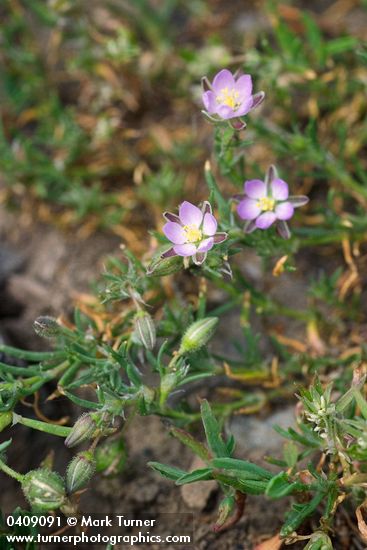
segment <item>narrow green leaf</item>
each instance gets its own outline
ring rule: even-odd
[[[156,462],[148,462],[148,465],[156,471],[160,473],[162,476],[175,481],[181,478],[185,475],[186,475],[186,472],[180,469],[170,466],[164,465],[160,463]]]
[[[182,485],[199,481],[209,480],[213,479],[213,476],[212,469],[208,468],[201,468],[203,469],[198,469],[184,475],[176,481],[176,485]]]
[[[262,479],[267,480],[272,480],[273,474],[267,470],[248,461],[244,460],[229,458],[216,458],[211,461],[212,465],[216,468],[228,470],[236,470],[240,472],[245,472],[251,475],[258,476]]]
[[[171,434],[185,445],[191,449],[195,454],[205,461],[210,461],[211,457],[209,450],[202,443],[198,441],[190,434],[184,430],[180,428],[174,427],[170,427],[170,434]]]
[[[210,193],[209,202],[213,203],[214,202],[217,204],[220,217],[223,220],[221,221],[229,219],[231,209],[230,202],[223,197],[212,172],[208,162],[205,167],[205,176],[206,180]]]
[[[288,467],[292,468],[297,464],[298,458],[298,448],[296,444],[292,441],[288,441],[290,442],[286,442],[283,448],[283,455]]]
[[[98,410],[103,406],[98,403],[83,399],[80,398],[71,393],[65,389],[64,388],[64,393],[71,401],[80,406],[84,408]]]
[[[328,56],[332,56],[346,52],[354,50],[359,45],[359,41],[355,37],[348,36],[337,38],[326,42],[325,47]]]
[[[0,453],[2,453],[11,445],[12,441],[12,439],[10,439],[1,443],[0,444]]]
[[[207,440],[209,447],[215,456],[220,457],[224,457],[228,456],[228,452],[227,447],[223,440],[218,422],[213,414],[210,406],[207,400],[203,400],[201,404],[201,410],[202,418]]]
[[[192,375],[187,377],[180,382],[176,387],[179,387],[187,384],[193,382],[206,378],[211,377],[214,375],[210,372],[205,372],[207,373],[201,373]]]
[[[335,405],[336,409],[336,411],[340,413],[341,412],[354,400],[355,396],[355,388],[351,388],[343,394],[338,400]]]
[[[292,533],[300,526],[305,519],[314,513],[319,505],[322,501],[324,497],[324,492],[317,492],[311,501],[305,504],[294,504],[290,512],[288,513],[287,518],[280,532],[280,536],[283,537],[289,536]]]
[[[34,362],[47,361],[56,359],[61,360],[66,358],[66,353],[63,351],[37,352],[30,351],[18,349],[11,346],[4,345],[0,345],[0,352],[11,357],[27,360]]]
[[[355,390],[355,398],[358,405],[361,411],[361,413],[365,420],[366,418],[367,420],[367,403],[365,399],[359,390]]]
[[[309,486],[305,484],[298,482],[289,483],[289,477],[285,472],[281,472],[271,479],[268,484],[266,490],[266,495],[274,499],[278,499],[291,494],[297,491],[304,491],[309,490]]]
[[[126,373],[129,379],[134,385],[138,387],[142,385],[142,379],[141,374],[136,366],[130,361],[128,361],[126,367]]]
[[[213,472],[213,478],[219,482],[233,487],[241,492],[256,495],[264,494],[267,486],[267,482],[265,481],[246,479],[238,479],[237,477],[233,477],[229,475],[223,474],[217,472]]]
[[[228,455],[231,457],[235,449],[236,442],[234,436],[231,434],[228,439],[226,443]]]

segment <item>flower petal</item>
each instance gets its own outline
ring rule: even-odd
[[[195,254],[197,250],[196,246],[193,244],[188,243],[184,244],[178,244],[173,247],[176,254],[180,256],[191,256]]]
[[[278,221],[277,226],[278,234],[285,239],[289,239],[291,235],[288,225],[286,222],[287,221]]]
[[[306,196],[300,195],[298,196],[290,196],[288,197],[288,201],[292,204],[294,208],[300,207],[305,205],[309,202],[309,198]]]
[[[216,109],[217,114],[223,119],[227,120],[228,119],[233,118],[237,116],[236,112],[230,107],[226,105],[222,104],[219,104]]]
[[[182,226],[175,222],[169,222],[165,224],[163,228],[163,232],[165,235],[172,243],[177,244],[182,244],[186,242],[187,238],[186,239],[186,234]]]
[[[216,102],[216,96],[214,92],[212,91],[207,91],[202,94],[202,100],[206,110],[211,114],[216,112],[217,103]]]
[[[247,75],[243,75],[236,81],[235,86],[234,85],[235,90],[239,92],[239,98],[241,101],[250,97],[252,93],[252,80],[251,76],[246,74]]]
[[[257,204],[256,200],[246,198],[239,203],[237,207],[237,212],[241,219],[248,220],[252,220],[256,218],[261,212],[261,208]]]
[[[277,200],[285,200],[288,198],[289,194],[288,184],[280,178],[276,178],[271,181],[270,186],[273,198]]]
[[[276,217],[280,220],[288,220],[293,216],[294,212],[294,208],[292,204],[287,201],[277,204],[275,211]]]
[[[218,244],[223,242],[228,238],[228,234],[224,232],[218,232],[213,236],[214,242],[214,244]]]
[[[180,205],[179,212],[179,216],[181,221],[183,225],[193,225],[196,227],[200,227],[203,217],[202,211],[199,208],[187,201],[185,201]]]
[[[260,180],[256,179],[257,180],[251,180],[245,181],[244,187],[244,191],[247,196],[252,199],[259,199],[265,197],[266,197],[266,186],[264,182]]]
[[[201,242],[197,249],[198,252],[206,252],[210,250],[213,247],[214,243],[214,239],[213,237],[209,237],[211,238],[205,239],[202,241]]]
[[[219,93],[222,89],[227,87],[231,89],[235,86],[235,82],[234,78],[232,74],[229,70],[225,69],[223,69],[215,76],[212,85],[212,87],[215,93]]]
[[[204,216],[203,225],[203,231],[204,235],[211,236],[212,236],[216,233],[217,227],[217,222],[215,218],[212,214],[208,213],[207,212]]]
[[[267,229],[268,228],[273,224],[276,219],[276,217],[275,213],[271,212],[265,212],[259,216],[256,220],[255,223],[257,228],[263,229]]]
[[[252,99],[250,98],[248,99],[244,99],[241,105],[235,112],[236,116],[243,116],[249,112],[251,110],[252,106]]]

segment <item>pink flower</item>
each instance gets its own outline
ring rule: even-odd
[[[214,245],[225,241],[227,237],[227,233],[217,233],[217,222],[212,213],[212,209],[210,203],[205,201],[201,209],[185,200],[180,206],[178,215],[166,211],[163,215],[167,221],[163,228],[164,235],[175,245],[163,254],[162,258],[174,256],[192,257],[195,264],[200,266],[205,260],[208,252]]]
[[[227,69],[222,69],[214,78],[212,85],[205,76],[202,83],[209,89],[203,92],[202,98],[206,111],[203,111],[211,120],[216,121],[234,119],[245,115],[260,104],[263,100],[265,96],[264,92],[259,92],[252,96],[252,79],[250,75],[242,75],[236,80],[234,75]],[[245,122],[241,122],[241,128],[245,126]],[[235,128],[239,128],[239,124],[235,124]]]
[[[244,182],[244,195],[237,197],[240,201],[237,207],[237,211],[241,219],[246,220],[245,230],[248,234],[257,228],[265,230],[276,221],[278,231],[283,238],[290,238],[290,232],[286,221],[292,218],[295,208],[302,206],[308,203],[309,199],[305,196],[289,196],[288,184],[279,178],[275,166],[270,166],[264,182],[260,180],[249,180]]]

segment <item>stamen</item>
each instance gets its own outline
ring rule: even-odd
[[[257,205],[262,211],[273,211],[274,209],[275,204],[275,200],[269,197],[263,197],[258,200]]]
[[[200,241],[202,238],[202,232],[200,229],[193,225],[185,225],[183,228],[186,234],[186,241],[190,243],[194,243]]]
[[[228,87],[224,87],[217,96],[217,102],[225,105],[230,107],[233,110],[239,109],[240,103],[238,100],[239,96],[239,92],[233,88],[232,89],[228,89]]]

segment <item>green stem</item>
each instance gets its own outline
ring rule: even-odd
[[[62,437],[67,437],[72,429],[71,427],[61,426],[29,418],[23,417],[13,412],[13,423],[16,424],[18,423],[31,428],[46,433]]]
[[[213,404],[212,407],[214,414],[220,416],[224,415],[226,417],[236,410],[246,407],[258,405],[260,407],[264,406],[266,399],[265,395],[261,394],[257,394],[255,400],[253,395],[244,397],[231,403],[221,404]],[[165,409],[164,408],[156,413],[159,416],[183,420],[189,423],[200,420],[201,416],[200,412],[188,413],[169,408]]]
[[[24,350],[20,350],[16,348],[9,346],[4,345],[0,345],[0,351],[7,355],[11,357],[27,360],[35,362],[46,361],[64,358],[66,354],[64,351],[40,352],[36,352]]]
[[[216,283],[218,287],[228,292],[233,299],[223,306],[227,309],[236,307],[242,300],[242,293],[239,297],[239,292],[249,291],[251,294],[251,301],[260,314],[275,315],[282,315],[307,322],[313,320],[314,316],[313,312],[307,312],[284,306],[276,302],[261,292],[253,288],[250,284],[246,283],[242,285],[242,288],[236,288],[232,285],[222,280],[217,280]],[[214,310],[216,315],[218,314],[218,308]]]
[[[20,474],[11,468],[7,465],[0,459],[0,469],[5,473],[16,480],[21,483],[23,482],[25,476],[21,474]]]
[[[34,377],[40,373],[40,371],[38,367],[34,368],[30,367],[21,367],[13,366],[0,362],[0,369],[1,373],[6,373],[11,374],[17,376],[30,376]]]
[[[329,175],[337,180],[341,182],[344,187],[353,191],[365,198],[367,198],[367,188],[366,188],[350,176],[350,174],[344,170],[340,162],[337,161],[332,154],[328,152],[325,156],[325,162],[324,166]]]
[[[54,378],[68,369],[70,365],[69,360],[66,360],[51,370],[49,375],[47,376],[52,376],[52,378]]]

